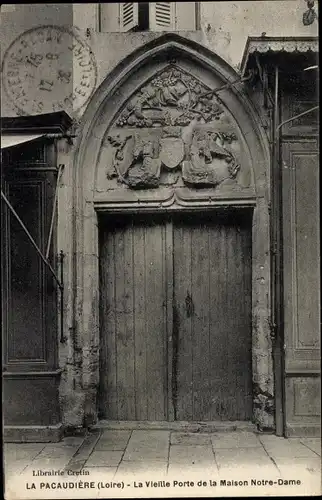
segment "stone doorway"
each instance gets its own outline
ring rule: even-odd
[[[211,91],[230,81],[234,81],[238,76],[227,64],[214,54],[210,57],[204,48],[177,35],[166,34],[132,55],[127,62],[128,66],[117,69],[111,78],[106,79],[93,97],[84,116],[74,164],[76,206],[74,213],[75,241],[72,280],[70,287],[73,292],[73,312],[77,328],[71,348],[78,363],[75,370],[66,376],[66,386],[62,385],[61,392],[74,422],[96,423],[98,416],[100,330],[99,293],[99,216],[129,213],[202,212],[209,210],[248,210],[252,212],[251,239],[251,311],[252,318],[251,338],[253,414],[251,419],[261,428],[274,428],[274,380],[270,320],[269,185],[269,149],[259,118],[242,89],[227,89],[217,97]],[[180,95],[180,107],[170,95],[175,85]],[[153,94],[156,88],[163,88],[162,97]],[[73,386],[72,401],[68,387]]]

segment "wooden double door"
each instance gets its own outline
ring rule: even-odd
[[[101,418],[113,420],[164,421],[178,420],[184,421],[249,420],[252,415],[251,316],[251,216],[239,213],[224,215],[215,212],[200,215],[184,214],[167,216],[141,215],[103,218],[100,222],[100,304],[101,332],[99,413]]]

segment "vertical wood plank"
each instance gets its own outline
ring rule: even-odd
[[[241,264],[244,265],[243,270],[243,282],[244,290],[243,294],[244,298],[244,313],[243,311],[244,325],[245,351],[244,356],[251,360],[252,354],[252,336],[247,333],[252,331],[252,238],[251,231],[249,228],[251,223],[249,221],[249,227],[246,223],[242,228],[242,245]],[[251,418],[253,411],[253,394],[252,371],[252,364],[250,360],[248,367],[248,376],[244,378],[244,388],[245,420]]]
[[[167,416],[167,420],[171,421],[175,420],[173,394],[173,321],[174,291],[174,273],[173,256],[174,252],[173,239],[173,222],[167,221],[165,225],[165,245],[164,249],[165,261],[165,277],[166,299],[166,325],[165,327],[167,343]]]
[[[135,340],[134,352],[135,362],[135,378],[136,396],[135,400],[136,420],[147,420],[147,383],[146,372],[147,368],[146,335],[146,311],[145,304],[146,300],[145,287],[145,275],[146,271],[145,266],[145,229],[141,226],[135,227],[133,243],[134,247],[134,281],[135,285],[134,302],[134,318]]]
[[[120,419],[135,420],[135,393],[134,352],[133,305],[133,296],[135,292],[135,288],[133,278],[134,261],[133,260],[133,223],[131,219],[125,226],[123,236],[123,262],[120,262],[120,267],[123,267],[124,281],[123,285],[122,306],[122,313],[123,319],[122,324],[123,330],[121,333],[121,341],[118,346],[119,370],[119,385],[123,384],[125,396],[123,405],[123,409],[120,415]]]
[[[101,360],[102,374],[106,374],[101,377],[102,397],[103,399],[101,407],[102,416],[111,419],[118,419],[117,404],[117,372],[116,349],[115,295],[115,257],[114,240],[115,236],[113,232],[103,234],[103,243],[101,255],[101,282],[102,286],[101,293],[101,343],[102,349]]]
[[[106,358],[107,348],[106,314],[107,306],[106,302],[107,288],[107,275],[105,270],[107,250],[107,235],[100,230],[99,237],[99,247],[100,251],[99,262],[99,283],[100,291],[99,298],[100,320],[100,344],[99,367],[100,372],[98,396],[98,418],[105,418],[107,386],[107,378],[101,374],[107,374],[107,356]]]
[[[175,420],[193,420],[193,359],[192,336],[192,316],[187,316],[185,300],[187,293],[191,288],[191,231],[189,227],[185,227],[182,222],[176,220],[174,230],[174,300],[173,323],[173,350],[175,358],[173,365],[175,367],[174,380],[172,385],[174,394]]]
[[[240,407],[240,396],[244,396],[244,392],[239,385],[239,371],[247,368],[244,357],[244,348],[246,339],[244,338],[241,321],[242,320],[243,296],[242,282],[240,274],[240,255],[241,251],[240,244],[240,228],[237,220],[233,227],[231,222],[227,227],[228,231],[227,245],[228,255],[228,267],[231,271],[231,275],[228,284],[228,291],[231,304],[229,321],[230,325],[228,337],[230,349],[229,363],[230,381],[229,385],[230,389],[229,393],[230,397],[227,407],[227,414],[232,415],[238,420],[242,411]]]
[[[244,386],[246,378],[243,372],[247,366],[247,350],[248,340],[245,335],[244,328],[244,302],[245,298],[244,279],[244,274],[246,266],[246,262],[242,263],[241,259],[243,250],[242,247],[243,240],[242,235],[242,229],[237,222],[235,227],[231,229],[231,245],[233,251],[231,257],[235,261],[234,270],[234,275],[231,287],[231,292],[232,301],[235,305],[234,324],[232,330],[231,341],[234,342],[234,347],[232,359],[234,370],[232,378],[233,389],[232,398],[232,403],[235,407],[236,420],[245,420],[245,390]]]
[[[207,420],[209,417],[209,406],[211,403],[210,393],[211,381],[209,370],[209,258],[208,229],[203,220],[194,223],[192,230],[192,248],[191,267],[192,271],[191,290],[192,302],[194,310],[192,315],[193,321],[192,343],[193,355],[193,405],[194,409],[193,416],[194,420],[202,419]]]
[[[226,318],[227,310],[222,305],[226,303],[226,289],[227,263],[225,253],[225,227],[222,225],[217,225],[213,222],[210,232],[210,306],[209,314],[210,326],[210,353],[212,378],[213,382],[211,392],[212,405],[211,410],[211,420],[217,420],[223,418],[222,403],[225,397],[225,381],[227,377],[227,351],[228,347],[226,327],[227,323]],[[219,349],[221,353],[221,363],[217,361]]]
[[[164,309],[163,305],[165,300],[163,274],[164,268],[164,257],[162,254],[162,244],[163,234],[162,227],[158,224],[152,224],[145,228],[146,254],[146,320],[146,341],[148,350],[147,371],[148,420],[165,420],[164,395],[164,381],[166,377],[166,372],[167,366],[165,362],[166,358],[164,335]]]
[[[126,371],[123,355],[125,343],[124,335],[125,329],[124,300],[124,225],[115,232],[114,242],[115,241],[115,304],[116,332],[116,346],[117,368],[117,403],[118,419],[125,420],[127,402],[126,381]]]
[[[234,248],[235,240],[234,233],[237,229],[232,227],[228,222],[225,226],[225,248],[227,263],[226,279],[227,301],[226,309],[227,339],[227,347],[226,351],[227,361],[227,371],[228,383],[225,384],[226,397],[223,403],[224,419],[236,418],[236,392],[235,388],[236,378],[236,367],[235,363],[237,354],[236,351],[236,345],[238,345],[241,333],[238,328],[239,300],[236,303],[234,290],[236,278],[236,274],[237,248]]]

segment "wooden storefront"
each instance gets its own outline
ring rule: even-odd
[[[49,115],[11,118],[2,118],[2,244],[1,248],[2,276],[3,378],[3,400],[5,439],[13,441],[56,440],[62,435],[61,416],[59,404],[59,388],[61,371],[58,357],[59,333],[61,326],[61,313],[59,305],[61,298],[57,276],[61,272],[57,244],[57,201],[56,197],[59,168],[57,160],[57,143],[72,122],[66,113],[54,113]]]
[[[319,106],[318,81],[317,39],[308,37],[281,39],[249,38],[245,53],[245,68],[256,67],[261,76],[261,90],[266,111],[271,114],[270,133],[272,145],[272,178],[271,182],[272,204],[272,232],[272,297],[274,305],[272,316],[274,331],[275,381],[277,390],[276,421],[278,433],[288,436],[306,435],[311,436],[320,435],[321,402],[320,391],[320,259],[319,234],[320,220],[319,179],[318,110]]]

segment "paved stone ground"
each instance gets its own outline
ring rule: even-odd
[[[228,480],[249,477],[274,479],[278,478],[297,479],[305,476],[310,483],[319,489],[321,477],[321,440],[317,438],[299,438],[285,439],[274,436],[242,431],[210,433],[192,433],[162,430],[119,430],[95,429],[84,437],[66,437],[61,442],[49,444],[34,443],[16,444],[4,444],[5,480],[18,475],[31,478],[32,471],[45,470],[64,470],[70,479],[80,478],[79,472],[83,480],[96,474],[107,480],[117,481],[130,477],[134,480],[150,477],[157,480],[175,477],[181,479],[206,477],[218,481],[223,477]]]

